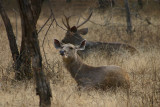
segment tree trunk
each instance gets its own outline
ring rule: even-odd
[[[126,16],[127,28],[127,33],[132,33],[132,27],[131,18],[130,11],[129,7],[128,0],[124,0],[126,12]]]
[[[142,10],[143,6],[142,0],[138,0],[138,4]]]
[[[20,55],[18,49],[16,42],[15,35],[14,35],[12,26],[8,17],[4,9],[1,4],[2,4],[1,0],[0,1],[0,12],[6,28],[8,38],[11,52],[15,67],[14,68],[16,72],[15,73],[15,77],[17,80],[21,80],[26,78],[30,79],[32,77],[31,74],[32,74],[31,71],[31,58],[29,56],[28,52],[27,43],[24,42],[27,40],[24,40],[25,34],[24,30],[23,30],[22,31],[22,39],[21,48]],[[24,25],[22,21],[22,26],[23,26]],[[24,28],[22,27],[22,29]]]
[[[111,7],[115,6],[115,0],[110,0],[110,3]]]
[[[20,62],[19,55],[18,46],[17,46],[15,37],[12,26],[8,17],[8,16],[5,11],[2,5],[2,1],[0,0],[0,13],[6,29],[7,35],[9,41],[10,51],[11,49],[12,58],[14,62],[14,67],[15,71],[20,71],[15,73],[18,74],[20,73],[21,60]]]
[[[66,3],[70,3],[72,1],[70,0],[66,0]]]
[[[32,68],[35,74],[35,76],[37,88],[36,87],[37,94],[40,98],[40,107],[49,107],[51,106],[51,102],[50,97],[52,97],[52,96],[49,83],[46,79],[42,69],[42,59],[39,46],[38,35],[36,29],[36,24],[39,17],[43,0],[32,0],[31,3],[33,7],[31,11],[31,6],[29,3],[29,1],[23,0],[18,0],[18,1],[20,8],[21,17],[22,23],[22,37],[21,50],[21,54],[19,54],[18,48],[16,42],[15,36],[13,32],[12,26],[8,17],[3,7],[2,6],[2,1],[0,0],[0,13],[4,22],[6,29],[9,42],[10,48],[12,55],[13,60],[15,64],[15,68],[18,72],[20,70],[21,66],[22,65],[29,64],[29,68],[26,67],[26,71],[24,72],[28,72],[28,68],[29,70],[31,67],[31,56],[32,58]],[[21,72],[20,72],[17,74],[18,78],[22,78]],[[21,64],[21,61],[25,63]]]
[[[51,102],[50,98],[51,96],[51,92],[49,82],[48,83],[43,72],[42,65],[42,58],[41,56],[39,44],[37,31],[36,28],[36,24],[39,17],[41,11],[41,7],[43,2],[43,0],[30,0],[30,3],[29,0],[18,0],[20,11],[21,17],[23,24],[22,29],[25,34],[24,39],[26,42],[24,43],[28,44],[25,46],[28,48],[30,57],[32,58],[32,68],[34,72],[36,81],[37,89],[36,87],[37,94],[40,98],[40,107],[49,107],[51,106]]]
[[[27,40],[28,42],[27,37],[29,31],[26,26],[26,24],[24,20],[24,18],[25,18],[22,14],[20,10],[21,21],[22,31],[22,39],[21,43],[20,56],[21,64],[21,68],[23,71],[24,72],[18,75],[17,74],[17,78],[18,78],[22,79],[27,77],[29,80],[32,76],[31,65],[31,56],[29,52],[29,45],[28,47],[29,43],[28,45]]]
[[[111,6],[112,8],[115,4],[115,0],[98,0],[99,6],[101,8],[105,8]]]

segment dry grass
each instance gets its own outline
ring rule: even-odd
[[[126,69],[129,74],[130,78],[131,88],[129,96],[130,96],[130,100],[129,107],[160,107],[160,60],[160,51],[158,47],[159,45],[160,32],[157,27],[150,25],[146,25],[146,23],[136,19],[133,20],[133,25],[134,23],[136,31],[131,38],[125,32],[125,22],[124,17],[115,17],[109,21],[110,25],[106,26],[102,26],[91,23],[87,23],[84,27],[89,27],[89,33],[83,38],[87,38],[87,40],[100,41],[107,41],[127,42],[136,47],[139,51],[140,55],[129,56],[127,53],[123,55],[119,56],[114,56],[110,58],[102,57],[101,58],[102,54],[94,53],[83,61],[86,63],[94,66],[105,65],[118,65]],[[84,90],[82,91],[77,91],[76,83],[71,77],[68,71],[64,68],[62,60],[59,54],[54,48],[52,44],[54,38],[61,40],[64,36],[65,31],[53,25],[48,33],[44,46],[47,58],[49,65],[46,64],[43,51],[42,51],[44,67],[44,70],[50,82],[52,93],[52,106],[61,107],[119,107],[123,107],[127,106],[127,97],[125,93],[119,90],[115,93],[109,91],[103,92],[94,90],[89,92]],[[37,95],[36,97],[34,80],[26,81],[19,82],[14,79],[14,75],[12,67],[12,61],[7,38],[6,33],[4,27],[0,26],[1,33],[0,36],[0,86],[0,106],[5,107],[19,107],[38,106],[39,100]],[[102,24],[107,21],[107,17],[109,17],[109,12],[104,15],[94,13],[91,20],[97,23],[101,23]],[[42,49],[42,43],[47,26],[42,31],[39,36],[40,44]],[[38,28],[43,25],[43,24],[46,19],[44,16],[41,16],[37,26]],[[20,34],[20,23],[18,23],[18,36],[17,38],[19,47],[21,38]],[[15,19],[13,14],[10,14],[12,24],[15,26]],[[156,19],[151,22],[158,24],[159,19]],[[135,25],[141,25],[143,24],[146,26],[141,28]],[[73,25],[76,19],[74,17],[71,22]],[[62,18],[58,17],[56,21],[60,22]],[[123,25],[122,27],[118,27],[118,25]],[[2,26],[3,24],[0,22]]]

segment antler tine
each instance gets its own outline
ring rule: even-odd
[[[68,16],[64,15],[66,20],[68,30],[70,30],[69,19],[71,16],[67,17]]]
[[[77,26],[78,26],[80,19],[80,15],[77,22]]]
[[[87,19],[79,25],[77,25],[77,29],[78,28],[87,22],[91,17],[93,12],[91,12],[91,13]]]
[[[62,17],[62,22],[67,29],[68,29],[68,28],[63,19]]]

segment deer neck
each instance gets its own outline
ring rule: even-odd
[[[63,58],[64,63],[66,68],[71,74],[73,78],[76,78],[76,76],[81,74],[81,69],[83,69],[84,65],[85,65],[82,61],[80,57],[77,55],[75,56],[77,57],[69,58]]]

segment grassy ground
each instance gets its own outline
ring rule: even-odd
[[[115,14],[120,13],[120,10],[111,10],[102,14],[98,11],[94,11],[91,21],[83,26],[89,28],[89,33],[83,37],[88,40],[108,42],[123,42],[128,43],[136,47],[140,53],[140,55],[135,55],[131,56],[126,53],[121,53],[124,55],[118,56],[114,56],[110,58],[103,57],[100,52],[94,53],[83,61],[86,63],[94,66],[107,65],[117,65],[127,70],[130,77],[131,89],[129,94],[130,98],[129,107],[160,107],[160,60],[160,51],[159,47],[160,37],[159,24],[159,18],[151,17],[152,24],[148,25],[145,21],[140,19],[133,16],[133,23],[135,31],[133,35],[129,35],[125,32],[126,28],[125,23],[125,18],[123,12],[120,16]],[[50,82],[52,93],[52,106],[61,107],[123,107],[127,106],[127,97],[125,93],[119,90],[115,93],[109,91],[103,92],[94,90],[89,92],[85,91],[77,91],[76,83],[71,77],[68,71],[64,68],[62,60],[60,56],[56,50],[53,46],[53,39],[55,38],[60,40],[64,37],[65,31],[53,25],[47,35],[44,46],[46,54],[47,60],[49,64],[46,64],[43,51],[41,51],[43,58],[44,70]],[[23,81],[19,82],[14,79],[14,75],[12,67],[12,61],[5,29],[0,18],[0,57],[0,106],[5,107],[18,107],[39,106],[39,101],[38,96],[36,96],[34,80],[27,81]],[[20,29],[21,30],[19,17],[18,16],[17,33],[17,42],[20,47],[21,35]],[[47,18],[45,16],[45,12],[42,13],[37,26],[38,30],[42,26]],[[48,25],[39,33],[40,46],[42,50],[42,43],[45,33],[47,29]],[[14,13],[10,13],[11,22],[16,33],[16,23]],[[71,20],[71,25],[74,25],[78,17],[73,17]],[[141,11],[141,16],[142,14],[144,20],[147,17],[143,11]],[[62,25],[61,20],[61,16],[57,17],[57,21]],[[82,15],[86,18],[87,11]],[[103,26],[104,22],[107,25]],[[114,13],[112,15],[111,11]],[[111,15],[112,17],[110,21]]]

